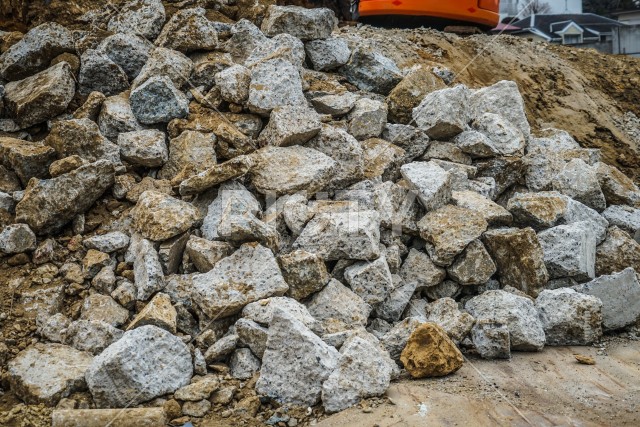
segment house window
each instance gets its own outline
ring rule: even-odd
[[[564,44],[579,44],[582,42],[581,37],[582,36],[578,34],[576,35],[564,35]]]

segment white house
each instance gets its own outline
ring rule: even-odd
[[[624,11],[614,14],[618,19],[622,23],[629,25],[640,25],[640,9],[632,10]]]
[[[551,7],[551,11],[546,14],[579,14],[583,13],[583,9],[582,0],[541,0],[546,3]],[[501,0],[501,18],[515,16],[520,12],[522,8],[529,4],[531,0]],[[520,18],[524,18],[526,16],[520,16]]]

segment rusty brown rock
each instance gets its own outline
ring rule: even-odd
[[[441,377],[453,373],[462,367],[464,359],[460,351],[442,328],[434,323],[423,323],[413,331],[401,355],[400,359],[406,369],[413,378]]]
[[[640,272],[640,244],[633,239],[629,234],[615,226],[608,229],[608,233],[607,237],[603,243],[597,247],[596,256],[595,272],[597,276],[607,275],[623,271],[628,267],[634,268],[636,272]]]
[[[395,122],[407,124],[412,120],[411,114],[413,109],[418,106],[424,97],[429,93],[446,87],[443,80],[426,67],[420,67],[410,72],[390,93],[388,98],[390,118]]]
[[[140,197],[137,204],[132,213],[136,229],[146,238],[156,241],[161,241],[169,239],[188,230],[196,221],[199,216],[198,210],[190,204],[174,198],[168,195],[155,191],[146,191]]]

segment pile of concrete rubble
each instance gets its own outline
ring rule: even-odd
[[[551,129],[532,135],[517,85],[506,80],[478,90],[456,84],[450,70],[420,67],[404,70],[360,39],[343,37],[330,10],[271,6],[259,27],[245,19],[233,24],[213,21],[199,8],[180,10],[168,19],[160,0],[134,0],[116,14],[95,14],[96,26],[73,32],[52,22],[33,29],[1,55],[0,186],[0,253],[10,265],[32,264],[62,285],[37,287],[30,295],[37,314],[38,335],[35,342],[9,360],[5,377],[12,391],[25,402],[57,406],[53,425],[72,425],[71,418],[88,416],[77,408],[131,408],[129,416],[183,422],[218,411],[228,417],[260,415],[266,423],[296,425],[299,420],[282,417],[281,407],[321,405],[330,414],[384,394],[392,380],[406,374],[416,378],[450,375],[464,364],[463,353],[488,358],[510,358],[513,351],[540,351],[546,345],[588,345],[599,341],[604,333],[636,324],[640,314],[640,189],[617,169],[601,162],[599,150],[581,148],[567,132]]]

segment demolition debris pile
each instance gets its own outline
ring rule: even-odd
[[[640,189],[619,170],[602,162],[600,150],[583,148],[566,131],[551,129],[532,134],[517,84],[505,80],[478,90],[455,84],[452,72],[441,68],[402,69],[363,39],[341,36],[333,11],[271,6],[259,27],[245,19],[232,24],[208,19],[204,8],[181,9],[168,19],[159,0],[134,0],[116,15],[95,13],[96,29],[78,33],[51,22],[32,29],[0,56],[2,111],[0,146],[0,251],[5,270],[26,269],[31,273],[13,280],[23,317],[33,317],[38,331],[22,348],[5,348],[4,383],[21,401],[55,407],[53,425],[68,425],[86,418],[90,408],[128,408],[126,418],[178,424],[213,413],[295,425],[306,418],[281,417],[286,407],[319,405],[328,413],[341,411],[367,398],[384,395],[391,381],[406,373],[415,378],[444,376],[462,367],[464,352],[486,358],[510,358],[513,351],[541,351],[545,345],[590,345],[604,334],[635,324],[640,315]],[[121,412],[105,410],[90,416],[101,421]]]

